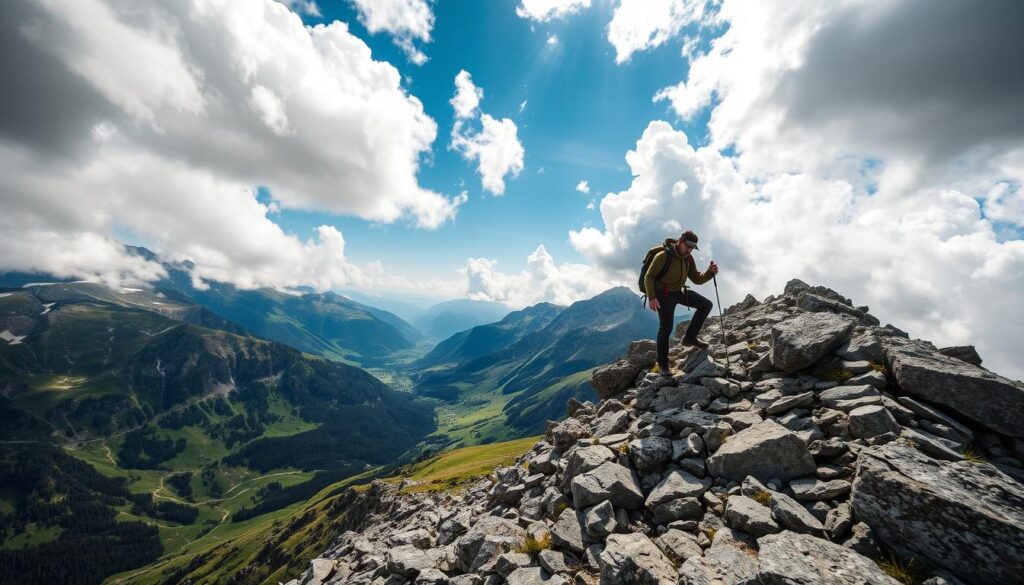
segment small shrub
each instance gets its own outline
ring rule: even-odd
[[[709,539],[709,540],[713,541],[715,536],[718,530],[712,527],[708,527],[703,530],[703,532]]]
[[[870,362],[870,368],[882,374],[887,376],[889,373],[888,369],[885,363],[879,362]]]
[[[521,545],[516,548],[514,551],[525,554],[536,554],[543,550],[550,549],[552,545],[552,540],[550,534],[548,533],[539,539],[528,536]]]
[[[756,350],[758,346],[757,342],[751,341],[747,341],[746,343],[746,347],[750,350]]]
[[[618,450],[620,453],[628,455],[630,451],[629,446],[627,442],[624,442],[619,445]]]
[[[752,499],[765,506],[769,506],[772,498],[769,492],[762,490],[758,490],[752,497]]]
[[[593,437],[591,440],[591,444],[594,445],[599,445],[600,443],[600,441],[598,437]]]
[[[920,585],[928,577],[923,572],[916,561],[913,559],[905,563],[894,557],[890,557],[876,560],[876,562],[883,572],[905,585]]]
[[[971,463],[983,463],[987,460],[981,455],[975,451],[971,449],[965,449],[962,453],[963,459]]]

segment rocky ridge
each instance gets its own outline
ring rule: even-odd
[[[937,348],[878,320],[837,292],[793,280],[781,294],[759,302],[751,296],[726,311],[728,343],[721,343],[719,318],[709,319],[704,335],[714,342],[707,352],[672,345],[672,375],[651,372],[656,353],[653,340],[636,340],[622,359],[594,371],[592,382],[600,397],[598,404],[569,400],[566,419],[548,422],[544,438],[515,462],[458,493],[399,494],[403,486],[376,480],[366,493],[375,511],[362,525],[345,533],[291,585],[331,583],[494,585],[559,584],[896,584],[877,562],[888,558],[914,568],[925,585],[1024,583],[1024,386],[984,369],[973,347]]]

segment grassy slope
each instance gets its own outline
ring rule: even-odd
[[[357,490],[365,489],[367,482],[383,471],[377,468],[327,487],[308,501],[244,522],[220,526],[202,538],[183,547],[175,555],[167,555],[154,565],[111,577],[107,583],[158,584],[177,571],[180,577],[188,577],[195,584],[226,582],[243,568],[258,576],[252,583],[286,581],[297,575],[342,532],[345,510],[340,507],[345,489],[352,486]],[[442,490],[458,490],[467,483],[490,473],[496,465],[509,465],[516,457],[532,448],[539,437],[529,437],[513,441],[455,449],[418,463],[406,466],[384,480],[392,482],[413,479],[421,483],[407,487],[405,491]]]

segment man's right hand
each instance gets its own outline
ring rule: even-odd
[[[649,298],[648,305],[650,309],[654,311],[658,311],[660,309],[660,305],[658,299],[656,298]]]

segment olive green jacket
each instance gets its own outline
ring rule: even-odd
[[[648,297],[652,299],[656,297],[656,291],[664,289],[671,291],[679,291],[684,288],[687,277],[695,284],[703,284],[712,279],[713,274],[708,269],[702,272],[697,270],[696,263],[689,254],[685,259],[685,271],[683,260],[676,254],[672,254],[670,258],[664,249],[654,256],[645,276],[644,287]],[[671,262],[668,270],[662,278],[656,280],[655,276],[660,272],[666,260]],[[677,241],[673,239],[667,239],[666,243],[674,246]]]

